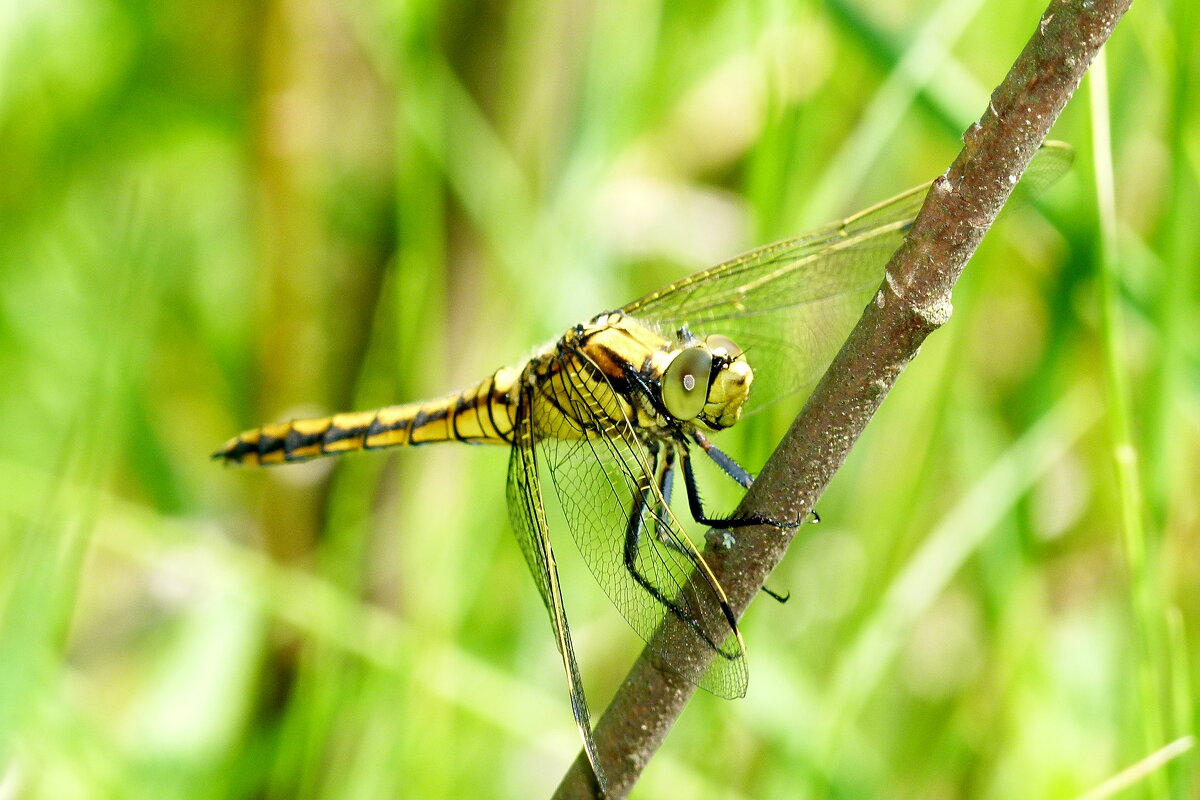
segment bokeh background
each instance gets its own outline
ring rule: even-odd
[[[502,449],[441,446],[261,471],[222,468],[207,457],[229,435],[267,421],[417,399],[473,382],[582,319],[739,251],[848,213],[939,174],[1039,20],[1040,1],[786,2],[268,0],[260,3],[46,0],[5,4],[0,28],[0,798],[327,798],[546,797],[579,748],[546,616],[507,526]],[[1143,1],[1123,20],[1107,51],[1107,80],[1088,80],[1054,131],[1078,150],[1076,167],[1034,206],[1005,215],[959,285],[952,322],[928,341],[819,505],[825,523],[804,530],[771,583],[790,603],[756,602],[743,622],[752,676],[748,697],[732,703],[699,692],[634,792],[637,797],[1075,798],[1193,729],[1200,614],[1198,303],[1200,126],[1195,3]],[[584,678],[598,713],[640,649],[562,535],[557,541]],[[796,407],[749,419],[721,443],[756,471]],[[1195,756],[1186,752],[1120,797],[1196,797]],[[1097,163],[1114,165],[1115,193],[1099,190]],[[727,509],[738,499],[715,485],[706,496]]]

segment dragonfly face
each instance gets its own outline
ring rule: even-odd
[[[690,456],[693,444],[745,488],[752,483],[750,475],[710,443],[704,434],[733,426],[745,414],[813,383],[885,276],[883,267],[904,236],[929,187],[925,184],[860,213],[795,238],[761,248],[675,282],[621,308],[574,327],[523,364],[503,368],[474,386],[432,401],[264,426],[233,438],[213,456],[230,463],[274,464],[357,450],[455,440],[510,447],[507,493],[510,522],[548,612],[567,679],[574,715],[597,778],[603,782],[558,577],[543,499],[543,485],[553,485],[569,529],[594,576],[622,615],[645,640],[655,642],[663,664],[724,698],[744,695],[748,681],[741,633],[722,587],[671,509],[675,471],[682,470],[691,517],[709,527],[799,522],[709,517],[701,506]],[[1048,144],[1031,167],[1046,184],[1070,165],[1071,148]]]

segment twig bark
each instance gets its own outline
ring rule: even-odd
[[[927,336],[950,318],[952,288],[1014,186],[1131,0],[1052,0],[1031,38],[980,118],[964,135],[964,147],[950,168],[934,184],[908,238],[890,260],[879,291],[740,506],[739,513],[774,519],[804,519],[904,368]],[[610,797],[625,797],[695,690],[691,682],[658,665],[653,642],[636,662],[594,731]],[[739,617],[787,550],[796,530],[739,528],[734,546],[708,546],[705,555]],[[595,796],[587,759],[579,755],[553,796],[562,799]],[[704,653],[696,653],[695,674],[702,674],[707,662]]]

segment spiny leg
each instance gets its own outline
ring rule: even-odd
[[[684,455],[684,474],[693,516],[697,521],[715,528],[728,528],[755,525],[769,525],[782,528],[793,528],[801,525],[799,521],[779,521],[757,515],[744,517],[708,519],[704,518],[697,487],[688,454],[686,445],[681,448]],[[694,431],[692,437],[713,462],[745,489],[749,489],[753,483],[753,479],[748,472],[730,457],[718,448],[699,431]],[[814,510],[810,512],[814,523],[820,522],[819,514]]]
[[[676,452],[673,446],[668,445],[657,464],[656,469],[658,473],[658,484],[662,501],[655,510],[657,539],[663,544],[685,554],[687,553],[671,539],[669,526],[666,522],[669,518],[669,509],[673,491]],[[658,455],[657,448],[654,452],[657,460]]]
[[[673,487],[676,453],[676,446],[667,446],[660,462],[661,468],[658,473],[658,482],[664,503],[657,508],[669,507]],[[672,539],[666,522],[666,512],[654,514],[657,518],[656,530],[660,543],[686,556],[688,551]],[[694,477],[688,488],[689,504],[696,522],[708,525],[711,521],[696,515],[696,509],[701,507]],[[690,465],[686,445],[679,445],[686,468]],[[782,601],[787,599],[768,590],[768,593]],[[657,447],[652,452],[658,457]],[[739,521],[738,524],[747,524]]]
[[[745,489],[749,489],[753,483],[753,479],[748,472],[727,455],[720,450],[698,430],[692,432],[692,438],[719,467]],[[688,463],[685,459],[685,473],[689,468]]]
[[[713,528],[724,529],[757,525],[772,525],[778,527],[789,527],[759,515],[752,515],[741,517],[709,517],[704,510],[689,450],[685,447],[680,447],[680,454],[690,510],[695,521]],[[746,489],[753,483],[748,473],[731,459],[705,439],[705,451],[724,471]],[[698,437],[703,438],[699,433]]]
[[[750,516],[737,518],[711,519],[705,516],[701,503],[687,445],[681,445],[680,449],[689,501],[692,514],[696,521],[714,528],[723,529],[753,525],[766,524],[778,527],[784,527],[769,519]],[[781,594],[765,586],[760,589],[781,604],[786,602],[790,597],[790,593]],[[721,453],[731,464],[737,465]]]
[[[676,455],[676,447],[670,444],[661,447],[657,442],[648,444],[648,449],[652,456],[652,463],[662,500],[661,504],[656,501],[654,509],[647,509],[655,519],[657,538],[664,545],[686,556],[688,552],[670,537],[668,509],[672,498]],[[686,448],[683,447],[684,459],[688,458]],[[689,506],[692,494],[689,490]],[[705,524],[703,520],[696,518],[698,522]]]
[[[709,519],[704,513],[690,458],[690,453],[686,444],[681,444],[685,481],[692,515],[697,521],[715,528],[727,528],[764,524],[780,527],[796,527],[800,523],[787,523],[783,524],[765,517],[751,516],[737,518]],[[695,440],[717,465],[747,490],[753,483],[753,479],[746,470],[721,451],[697,430],[694,434]],[[782,605],[790,599],[790,592],[780,593],[764,585],[761,590]],[[820,521],[814,510],[813,515],[815,521]]]
[[[652,485],[645,485],[634,494],[634,504],[626,527],[623,562],[626,570],[644,590],[690,628],[715,651],[725,656],[720,644],[706,631],[695,613],[688,610],[685,606],[694,604],[668,597],[638,567],[638,556],[648,513],[655,518],[658,529],[658,538],[670,549],[692,560],[692,555],[686,548],[671,540],[668,524],[654,513],[651,507]],[[722,612],[731,628],[736,631],[736,618],[727,602],[721,600]],[[654,469],[652,473],[657,471],[659,455],[656,449],[651,451]],[[688,591],[686,584],[682,591]]]
[[[669,508],[673,482],[674,454],[668,446],[665,457],[659,442],[651,440],[645,444],[650,460],[650,471],[659,487],[659,497],[654,497],[648,485],[635,493],[633,506],[627,524],[624,548],[624,562],[627,569],[637,582],[661,603],[668,606],[673,605],[639,570],[636,563],[642,535],[647,526],[647,516],[654,519],[656,538],[663,544],[686,557],[690,555],[686,549],[673,542],[670,537]]]

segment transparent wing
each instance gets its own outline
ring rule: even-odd
[[[549,614],[564,667],[573,714],[581,735],[586,753],[600,786],[604,787],[604,778],[599,762],[582,681],[574,652],[547,526],[538,473],[532,423],[528,413],[518,415],[508,473],[507,498],[511,525]],[[529,403],[522,403],[526,410]]]
[[[669,331],[686,324],[698,336],[718,333],[731,337],[745,352],[756,374],[748,409],[753,410],[815,382],[882,281],[885,264],[908,231],[930,185],[924,184],[850,217],[794,238],[768,245],[675,282],[625,306],[624,313]],[[1066,144],[1046,143],[1032,162],[1020,187],[1027,198],[1058,179],[1070,165],[1074,153]]]
[[[559,496],[568,526],[594,577],[634,630],[649,643],[668,614],[675,620],[665,628],[658,654],[669,667],[717,695],[736,698],[745,694],[747,678],[743,643],[723,592],[697,550],[666,505],[654,477],[653,460],[626,419],[613,415],[615,392],[599,369],[585,376],[577,363],[561,357],[557,369],[535,389],[533,413],[546,419],[569,418],[572,431],[539,431],[538,452],[544,456],[544,466]],[[705,673],[696,680],[696,653],[708,651],[712,657]]]

